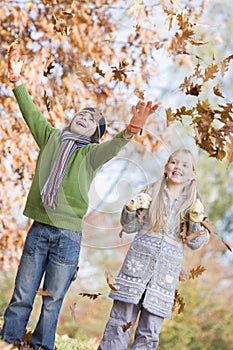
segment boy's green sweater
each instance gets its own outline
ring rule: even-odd
[[[45,208],[42,202],[40,193],[49,175],[61,143],[60,138],[61,134],[61,130],[54,128],[40,112],[31,99],[23,84],[13,90],[15,96],[22,114],[40,150],[37,161],[35,173],[29,193],[24,211],[25,215],[41,223],[74,231],[81,231],[83,224],[83,218],[88,208],[88,192],[92,181],[100,167],[105,163],[112,158],[131,140],[124,138],[124,131],[117,134],[112,140],[104,142],[101,144],[90,144],[79,149],[73,153],[68,163],[64,177],[58,193],[58,205],[56,209]]]

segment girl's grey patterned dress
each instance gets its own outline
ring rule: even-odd
[[[137,218],[135,211],[128,211],[125,206],[121,215],[121,222],[124,232],[129,233],[137,232],[133,242],[131,245],[121,269],[116,279],[116,291],[111,290],[110,295],[112,299],[121,301],[132,304],[138,304],[143,295],[143,307],[151,313],[165,318],[169,318],[171,314],[174,301],[174,295],[180,272],[184,253],[184,244],[180,233],[181,229],[180,225],[176,225],[175,217],[180,204],[183,199],[184,193],[179,196],[173,203],[170,202],[167,189],[165,186],[164,192],[164,196],[167,207],[167,220],[166,229],[159,234],[154,233],[149,231],[149,221],[148,208],[145,218],[144,223],[140,224]],[[187,235],[197,230],[203,232],[200,236],[189,242],[187,246],[193,250],[198,249],[208,241],[208,234],[199,223],[188,221],[188,230]],[[153,184],[148,188],[148,193],[151,194]]]

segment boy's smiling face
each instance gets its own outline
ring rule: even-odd
[[[95,133],[97,126],[97,121],[96,121],[92,112],[87,110],[80,110],[82,111],[78,112],[72,121],[70,126],[70,130],[73,134],[74,133],[90,137]]]

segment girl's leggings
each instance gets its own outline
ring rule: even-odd
[[[127,350],[129,342],[131,337],[132,329],[136,321],[138,314],[140,314],[133,343],[130,350],[142,350],[157,349],[159,341],[159,336],[164,318],[152,314],[143,308],[141,301],[138,305],[130,304],[115,300],[110,314],[110,318],[106,326],[102,340],[97,350]]]

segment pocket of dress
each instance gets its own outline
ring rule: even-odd
[[[158,262],[158,275],[157,282],[159,286],[171,292],[175,289],[178,281],[181,268],[181,264],[182,260],[171,258],[165,256],[161,256]]]
[[[146,275],[148,267],[149,267],[150,260],[149,249],[147,249],[143,247],[135,245],[131,246],[127,254],[126,258],[122,267],[122,272],[127,275],[131,277],[135,277],[140,278]]]

